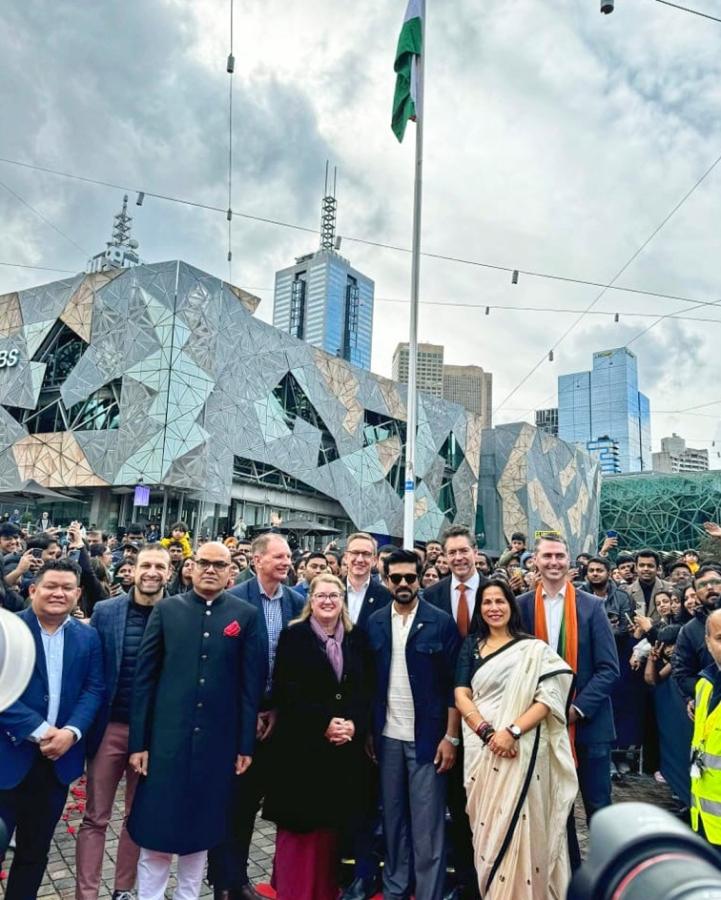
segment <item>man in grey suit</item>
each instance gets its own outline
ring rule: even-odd
[[[96,603],[89,623],[98,631],[103,649],[106,699],[88,738],[87,802],[76,845],[76,900],[96,900],[101,882],[106,833],[120,779],[125,775],[125,815],[117,849],[113,900],[131,900],[136,876],[139,849],[127,833],[126,824],[139,776],[128,764],[129,714],[137,655],[152,608],[163,595],[171,570],[170,556],[166,548],[159,544],[150,544],[140,550],[134,575],[134,585],[130,592]]]

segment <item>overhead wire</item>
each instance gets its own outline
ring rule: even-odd
[[[422,251],[422,257],[508,273],[518,272],[522,276],[590,287],[596,287],[617,292],[680,302],[696,305],[716,307],[720,301],[674,294],[559,274],[492,263],[430,251]],[[214,205],[99,179],[92,178],[0,156],[0,162],[52,175],[125,192],[144,194],[145,198],[151,198],[227,215],[229,209]],[[305,226],[269,217],[234,210],[231,216],[316,235],[319,228]],[[348,235],[343,235],[343,241],[409,254],[412,248]]]
[[[614,283],[631,265],[648,246],[656,236],[714,170],[721,160],[721,153],[676,204],[672,208],[617,272],[609,282],[592,301],[584,311],[564,332],[561,336],[535,365],[507,395],[504,399],[494,410],[494,414],[499,411],[512,396],[519,390],[547,359],[551,359],[553,353],[581,322],[585,316],[605,294]]]
[[[674,3],[669,0],[654,0],[663,5],[691,14],[721,23],[721,18],[712,15],[698,10]]]
[[[86,257],[90,255],[88,251],[82,247],[71,237],[51,221],[41,212],[27,201],[16,191],[4,182],[0,181],[0,186],[41,220],[63,238],[70,243]]]
[[[233,155],[233,86],[234,64],[233,42],[234,20],[234,0],[229,0],[230,11],[229,34],[229,54],[226,69],[229,76],[228,105],[228,171],[227,175],[228,197],[227,223],[228,235],[228,249],[227,254],[229,283],[232,282],[232,220],[233,216],[232,205],[232,177]]]

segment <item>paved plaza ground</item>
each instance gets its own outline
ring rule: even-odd
[[[58,898],[69,900],[74,896],[75,881],[74,872],[75,842],[82,814],[83,789],[81,784],[76,796],[71,793],[66,810],[67,820],[61,820],[56,830],[46,877],[38,895],[43,900]],[[614,801],[640,801],[649,802],[674,811],[675,806],[668,788],[658,784],[649,776],[631,775],[614,784]],[[269,882],[274,846],[274,826],[258,817],[251,850],[250,878],[255,882]],[[99,898],[109,898],[112,893],[115,855],[122,816],[122,788],[115,803],[114,815],[108,830],[102,887]],[[584,856],[588,835],[585,825],[580,829],[579,838]],[[204,884],[201,897],[212,896],[212,889]],[[4,896],[3,882],[0,882],[0,897]],[[577,821],[581,822],[581,816],[577,814]]]

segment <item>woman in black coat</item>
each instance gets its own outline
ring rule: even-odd
[[[274,774],[264,802],[264,817],[277,823],[276,851],[273,878],[278,900],[335,900],[338,892],[338,847],[340,835],[362,817],[369,792],[366,788],[367,762],[364,757],[365,739],[368,731],[372,692],[372,666],[364,632],[354,629],[347,613],[342,582],[331,574],[321,574],[312,581],[306,605],[299,619],[280,634],[274,669],[273,695],[278,717],[274,735]]]

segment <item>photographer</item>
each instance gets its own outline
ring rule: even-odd
[[[3,562],[4,578],[6,585],[18,591],[24,599],[28,597],[29,588],[44,563],[61,558],[62,552],[57,537],[52,533],[43,533],[27,540],[27,550],[23,553],[17,553],[5,558]]]

